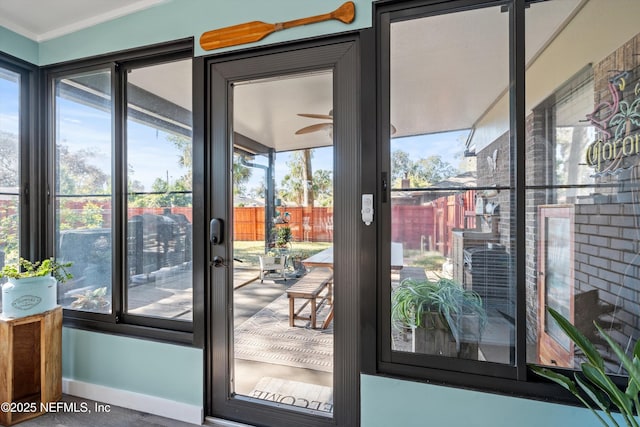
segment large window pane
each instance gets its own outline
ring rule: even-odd
[[[112,272],[112,199],[112,137],[111,74],[108,69],[61,78],[55,80],[55,172],[56,258],[74,263],[70,270],[74,276],[73,280],[60,285],[58,295],[62,307],[95,312],[111,312]]]
[[[192,169],[191,59],[131,70],[127,75],[127,187],[128,195],[127,242],[128,312],[133,314],[188,321],[193,318],[192,269]]]
[[[512,260],[515,255],[512,227],[511,157],[508,107],[501,97],[509,88],[508,15],[499,7],[481,9],[392,23],[390,46],[390,115],[391,257],[392,350],[398,351],[513,364],[515,291],[513,281]],[[495,105],[504,106],[487,113]]]
[[[20,75],[9,70],[0,68],[0,268],[7,263],[16,263],[19,257],[19,212],[20,200],[19,193],[20,163]]]
[[[640,3],[617,0],[599,0],[583,3],[577,0],[534,3],[527,11],[527,57],[536,57],[535,64],[527,70],[527,231],[526,236],[527,278],[528,362],[578,369],[583,358],[549,315],[547,309],[552,307],[573,322],[596,346],[603,355],[608,371],[613,374],[624,374],[624,369],[594,328],[594,320],[606,330],[625,351],[640,337],[639,243],[638,161],[640,133],[640,34],[633,25],[622,25],[626,16],[638,16]],[[540,33],[557,30],[557,36],[549,46],[540,37]],[[575,12],[573,19],[565,20]]]

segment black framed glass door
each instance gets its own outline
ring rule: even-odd
[[[240,56],[210,61],[208,71],[211,105],[210,146],[209,213],[210,221],[208,322],[206,383],[208,415],[252,424],[286,426],[356,425],[359,381],[357,337],[358,312],[349,308],[358,306],[357,226],[359,219],[358,190],[358,142],[357,38],[343,38],[337,42],[309,44],[292,50],[280,49],[254,56]]]

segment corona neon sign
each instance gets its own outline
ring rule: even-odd
[[[608,80],[608,87],[612,99],[600,102],[594,109],[592,113],[586,115],[589,122],[600,131],[601,138],[589,145],[586,151],[586,163],[598,172],[611,171],[620,167],[624,158],[640,154],[640,132],[630,133],[633,126],[640,127],[640,83],[637,83],[634,89],[635,99],[630,103],[622,99],[622,94],[626,87],[626,80],[631,72],[625,71]]]

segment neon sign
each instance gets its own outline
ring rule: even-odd
[[[600,102],[594,109],[592,113],[586,115],[589,122],[600,131],[601,137],[586,148],[586,163],[590,166],[594,167],[597,172],[604,172],[616,170],[620,167],[624,158],[640,154],[640,132],[630,133],[633,126],[640,127],[640,82],[635,85],[634,92],[635,98],[631,104],[625,100],[621,100],[623,92],[626,87],[626,81],[630,73],[626,71],[617,75],[609,80],[608,86],[611,99]]]

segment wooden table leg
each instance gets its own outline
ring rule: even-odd
[[[311,311],[310,321],[311,323],[311,328],[314,329],[316,328],[316,301],[315,297],[310,299]]]
[[[322,328],[325,329],[328,327],[333,318],[334,310],[333,304],[332,303],[330,310],[330,311],[325,320],[323,323]]]
[[[290,327],[293,327],[294,325],[295,310],[294,303],[295,298],[289,296],[289,323]]]

